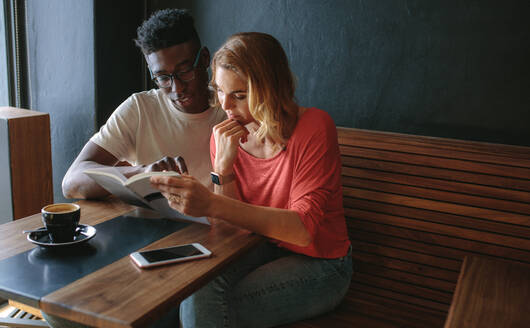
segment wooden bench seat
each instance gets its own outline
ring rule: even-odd
[[[530,318],[528,302],[530,298],[530,266],[506,261],[474,256],[467,256],[464,261],[446,322],[445,328],[471,327],[490,328],[506,327],[515,328],[528,328]]]
[[[333,312],[320,317],[294,324],[288,327],[443,327],[450,307],[463,259],[470,254],[522,263],[530,263],[530,147],[524,147],[343,128],[338,128],[342,165],[344,203],[350,238],[353,244],[354,272],[349,292],[341,305]]]

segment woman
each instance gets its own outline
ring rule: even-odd
[[[277,40],[269,35],[261,33],[241,33],[231,36],[213,57],[211,83],[216,93],[216,101],[225,111],[229,118],[214,127],[210,145],[215,189],[213,194],[192,176],[152,178],[151,182],[165,194],[173,208],[191,216],[206,216],[223,220],[267,237],[270,241],[258,247],[232,265],[222,274],[183,302],[180,309],[181,321],[184,327],[217,327],[224,326],[265,327],[283,324],[314,316],[330,310],[340,303],[348,288],[352,272],[350,244],[345,224],[340,177],[340,159],[335,125],[329,115],[320,109],[299,107],[294,100],[294,82],[285,53]]]

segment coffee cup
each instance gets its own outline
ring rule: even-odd
[[[49,234],[50,238],[53,243],[62,243],[74,241],[75,234],[80,218],[80,206],[73,203],[57,203],[48,205],[42,208],[41,212],[42,216],[42,221]]]

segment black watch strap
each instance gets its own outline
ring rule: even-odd
[[[223,185],[231,182],[235,180],[235,174],[232,173],[228,175],[222,175],[214,172],[210,172],[212,180],[213,183],[219,185]]]

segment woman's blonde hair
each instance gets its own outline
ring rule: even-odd
[[[279,42],[272,36],[264,33],[252,32],[233,34],[215,54],[212,61],[212,73],[211,84],[215,85],[216,72],[217,66],[232,70],[243,78],[247,80],[247,94],[249,110],[254,119],[260,124],[257,134],[258,139],[263,140],[268,137],[277,145],[285,146],[296,125],[298,117],[298,106],[294,100],[295,86],[294,77],[291,72],[285,52]],[[219,106],[219,101],[215,95],[213,104]]]

